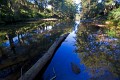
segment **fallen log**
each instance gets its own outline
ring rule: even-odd
[[[45,19],[41,19],[44,21],[55,21],[59,19],[54,18],[47,18]]]
[[[25,74],[18,79],[19,80],[34,80],[34,79],[37,75],[42,69],[51,58],[55,52],[56,50],[63,41],[64,39],[65,41],[65,38],[70,34],[68,33],[66,34],[65,34],[55,41],[51,47],[49,49],[43,56],[43,57],[38,60]]]

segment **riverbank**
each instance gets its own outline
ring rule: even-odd
[[[35,26],[35,25],[41,27],[41,29],[43,25],[44,27],[46,23],[50,21],[52,21],[56,22],[60,19],[54,18],[44,18],[46,19],[43,18],[39,19],[41,18],[38,19],[31,19],[24,21],[17,22],[8,24],[2,23],[4,24],[0,24],[0,37],[1,37],[0,41],[5,41],[2,39],[6,39],[6,37],[5,37],[7,33],[11,33],[9,34],[14,33],[14,35],[17,35],[19,31],[19,34],[24,32],[30,30],[31,27],[31,30],[36,27],[32,27]],[[37,25],[37,24],[41,23],[41,25]],[[49,24],[54,24],[52,22]]]
[[[22,20],[11,22],[7,22],[7,23],[3,21],[0,21],[0,24],[11,24],[24,23],[31,23],[42,20],[43,21],[55,21],[59,19],[57,18],[32,18],[28,19]]]
[[[96,19],[92,18],[94,19],[89,19],[81,20],[81,24],[83,24],[87,26],[89,25],[89,27],[93,27],[102,28],[104,29],[104,33],[105,33],[110,36],[113,37],[115,37],[120,38],[119,35],[120,37],[120,26],[115,26],[112,21],[109,21],[104,18],[100,17],[102,18],[94,18]]]

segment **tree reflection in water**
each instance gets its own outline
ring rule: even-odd
[[[78,52],[81,59],[81,61],[87,68],[88,74],[89,72],[92,80],[94,80],[92,79],[99,80],[97,79],[102,80],[100,79],[105,80],[111,80],[118,79],[116,80],[120,79],[120,44],[118,39],[116,40],[111,40],[113,39],[108,37],[110,36],[106,36],[107,34],[103,33],[104,29],[101,29],[93,26],[89,26],[86,24],[81,24],[81,27],[80,25],[79,30],[77,34],[77,44],[76,44],[78,48],[77,47],[77,52]],[[106,40],[107,39],[109,40]]]

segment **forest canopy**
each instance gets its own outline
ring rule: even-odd
[[[53,17],[56,16],[54,17],[64,18],[62,17],[67,18],[65,17],[73,18],[76,13],[76,11],[77,5],[71,0],[0,0],[0,23],[1,21],[4,22],[12,22],[17,21],[24,20],[32,18],[42,18]],[[51,5],[52,7],[51,9],[47,8],[48,5]]]

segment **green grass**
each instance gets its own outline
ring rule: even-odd
[[[116,35],[115,31],[113,30],[109,30],[111,31],[107,31],[108,36],[115,37]]]

